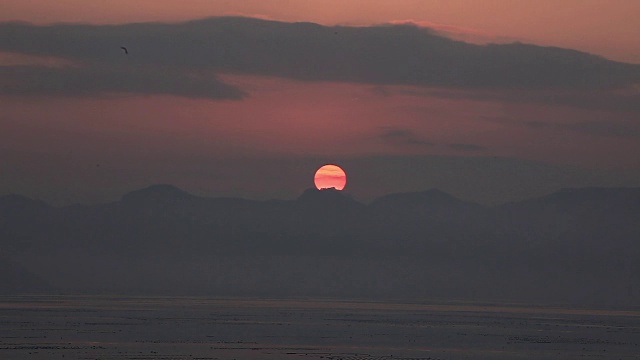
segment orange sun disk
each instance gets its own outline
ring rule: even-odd
[[[316,172],[314,177],[314,181],[315,185],[318,190],[325,189],[335,188],[337,190],[343,190],[346,184],[346,174],[343,169],[336,165],[328,164],[319,168]]]

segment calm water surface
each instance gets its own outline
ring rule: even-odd
[[[276,300],[142,297],[0,296],[0,359],[286,359],[355,359],[364,360],[383,359],[640,359],[640,311],[611,311],[448,304],[417,304],[314,300]]]

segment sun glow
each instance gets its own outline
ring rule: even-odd
[[[314,181],[316,188],[320,190],[325,189],[333,188],[337,190],[343,190],[346,184],[346,174],[343,169],[336,165],[328,164],[319,168],[316,172],[314,177]]]

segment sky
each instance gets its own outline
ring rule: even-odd
[[[128,191],[158,183],[169,183],[204,196],[239,196],[256,199],[293,198],[312,186],[314,173],[323,164],[338,164],[347,172],[347,192],[364,201],[387,193],[438,188],[464,199],[493,204],[539,195],[565,187],[598,186],[640,186],[640,37],[640,2],[583,0],[385,1],[161,1],[0,0],[0,194],[18,193],[60,205],[112,201]]]

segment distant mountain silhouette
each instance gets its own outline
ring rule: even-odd
[[[12,217],[32,217],[40,215],[44,212],[48,211],[49,207],[45,202],[31,199],[21,195],[13,194],[10,195],[0,196],[0,222],[4,220],[6,221]]]
[[[333,215],[344,216],[354,215],[353,212],[358,212],[363,210],[365,206],[342,192],[333,188],[319,190],[311,188],[304,191],[302,195],[297,198],[296,203],[296,208],[300,211],[305,212],[309,214],[313,213],[314,216],[324,217]]]
[[[479,213],[485,208],[480,205],[460,200],[446,193],[436,189],[421,192],[399,193],[383,196],[373,201],[370,206],[372,210],[384,213],[385,216],[399,216],[422,217],[422,220],[432,220],[451,221],[462,216],[467,216],[473,213]]]
[[[535,237],[537,242],[544,241],[571,243],[577,246],[593,246],[606,241],[609,245],[620,242],[628,246],[637,247],[640,243],[635,240],[640,238],[640,188],[583,188],[579,189],[563,189],[555,193],[542,197],[504,205],[499,208],[499,217],[504,226],[514,229],[515,224],[522,229],[526,229],[530,238]]]
[[[146,188],[134,191],[126,194],[122,197],[122,201],[127,202],[173,202],[190,200],[196,197],[172,185],[162,184],[157,185],[153,185]]]
[[[302,193],[298,198],[297,201],[301,203],[309,203],[333,205],[342,206],[340,205],[350,204],[346,206],[350,206],[356,204],[357,202],[348,196],[344,194],[340,191],[333,188],[321,189],[309,188]]]
[[[449,298],[490,301],[519,301],[607,306],[631,306],[640,300],[640,188],[606,188],[565,189],[543,197],[491,207],[466,202],[438,190],[387,195],[364,205],[341,191],[308,189],[295,200],[254,201],[236,198],[209,198],[192,195],[171,185],[156,185],[124,195],[120,201],[105,204],[51,207],[42,202],[15,195],[0,197],[0,248],[11,260],[9,269],[4,284],[32,284],[25,288],[39,287],[26,273],[42,279],[60,291],[273,296],[322,296],[419,299],[428,298]],[[22,291],[20,286],[8,286],[9,291]]]
[[[372,202],[372,206],[392,206],[411,207],[434,206],[448,206],[464,204],[468,204],[448,194],[437,189],[432,189],[421,192],[397,193],[380,197]]]
[[[584,205],[603,207],[609,207],[617,208],[630,206],[635,207],[640,206],[640,188],[611,188],[593,187],[591,188],[568,188],[562,189],[557,192],[542,197],[509,204],[510,205],[530,205],[536,203],[540,205],[559,207],[578,207]]]

